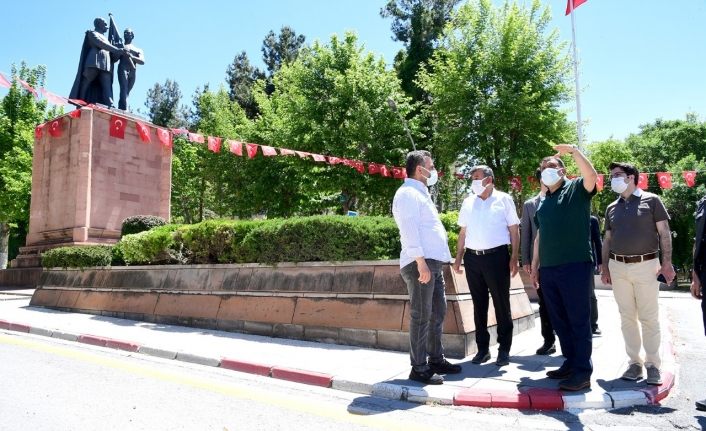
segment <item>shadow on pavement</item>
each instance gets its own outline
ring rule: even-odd
[[[347,411],[352,414],[361,415],[371,415],[387,413],[391,411],[405,411],[420,407],[423,405],[409,402],[405,402],[398,400],[391,400],[383,398],[371,396],[362,396],[354,399],[348,406]]]

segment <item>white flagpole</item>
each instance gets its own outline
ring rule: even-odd
[[[571,7],[570,14],[571,12],[572,35],[573,57],[575,80],[576,106],[577,116],[577,125],[578,145],[579,149],[583,149],[582,117],[581,116],[580,89],[579,81],[578,62],[575,27],[574,10],[574,0],[569,0]]]

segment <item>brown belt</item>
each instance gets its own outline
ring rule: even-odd
[[[611,252],[610,254],[610,258],[620,262],[627,263],[639,263],[644,261],[651,260],[657,258],[658,254],[657,252],[650,253],[642,255],[617,255]]]

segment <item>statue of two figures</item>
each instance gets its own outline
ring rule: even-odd
[[[104,19],[99,17],[94,20],[94,31],[86,31],[81,53],[77,74],[69,98],[74,99],[79,99],[89,103],[97,103],[110,107],[114,107],[113,91],[114,65],[117,61],[117,72],[120,91],[118,109],[127,110],[127,100],[130,92],[135,82],[137,66],[144,64],[144,52],[133,44],[134,32],[128,28],[124,31],[124,43],[120,36],[112,16],[110,15],[110,27]]]

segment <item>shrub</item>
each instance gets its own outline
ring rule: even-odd
[[[139,233],[145,231],[147,231],[159,226],[163,226],[167,224],[163,218],[157,216],[145,215],[137,215],[126,218],[123,222],[121,230],[121,238],[126,235]]]
[[[119,252],[127,264],[188,263],[262,263],[318,261],[376,260],[397,259],[401,248],[398,229],[393,219],[389,217],[312,216],[282,219],[238,221],[230,220],[210,220],[192,225],[167,225],[148,231],[125,236],[118,245]],[[443,214],[442,219],[449,234],[449,245],[454,255],[458,229],[456,225],[457,213]]]
[[[42,266],[47,268],[58,267],[66,268],[73,267],[77,267],[82,269],[86,267],[107,266],[111,265],[112,255],[112,246],[104,246],[99,245],[95,246],[83,246],[61,247],[48,250],[42,254]]]
[[[154,228],[154,229],[124,236],[120,241],[119,245],[123,259],[126,264],[157,264],[184,263],[183,253],[181,245],[174,240],[174,233],[180,226],[171,224]]]

